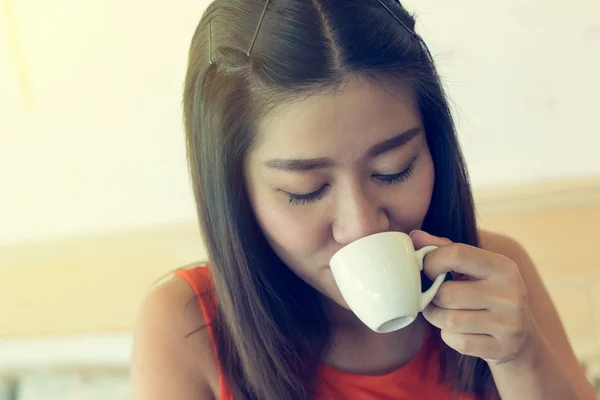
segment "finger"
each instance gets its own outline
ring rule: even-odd
[[[484,280],[475,280],[471,281],[447,281],[442,284],[433,300],[433,304],[444,309],[459,310],[486,310],[493,307],[495,300],[495,296],[493,296],[493,288],[489,287],[488,281]]]
[[[487,310],[449,310],[433,305],[429,305],[423,312],[424,318],[430,323],[443,331],[454,333],[477,334],[485,334],[490,335],[502,331],[502,327],[498,320],[497,315]]]
[[[419,230],[415,230],[410,233],[411,238],[416,250],[420,249],[426,246],[436,246],[440,247],[447,246],[454,243],[452,241],[446,238],[440,237],[435,236],[426,232]],[[443,272],[450,272],[454,278],[454,279],[463,280],[466,274],[451,270],[447,270]],[[438,274],[434,273],[429,273],[428,269],[426,269],[425,272],[428,277],[433,280]],[[426,258],[430,256],[428,255]]]
[[[448,239],[435,236],[423,231],[415,230],[410,233],[410,236],[413,242],[415,249],[418,250],[426,246],[436,246],[440,247],[453,243]]]
[[[477,334],[460,334],[442,331],[441,334],[441,338],[447,345],[463,355],[473,356],[488,360],[493,360],[501,358],[501,346],[495,338],[489,335]]]
[[[466,275],[476,279],[484,279],[504,272],[503,268],[506,267],[508,258],[471,246],[463,244],[452,243],[448,245],[440,247],[427,255],[424,262],[424,272],[429,277],[434,277],[442,273],[451,272]]]

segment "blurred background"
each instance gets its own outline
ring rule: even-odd
[[[144,296],[160,278],[180,266],[206,257],[197,228],[185,159],[181,113],[181,94],[189,42],[208,0],[153,1],[0,0],[0,400],[65,399],[127,399],[131,327]],[[402,3],[418,16],[418,30],[430,45],[451,98],[461,140],[472,177],[481,227],[510,234],[529,250],[557,306],[575,350],[592,382],[600,376],[600,158],[600,133],[597,122],[600,87],[600,4],[597,0],[549,1],[406,0]]]

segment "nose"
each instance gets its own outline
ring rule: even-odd
[[[333,236],[336,242],[342,245],[346,245],[363,237],[376,233],[388,231],[390,227],[389,217],[383,206],[375,199],[371,199],[361,190],[357,190],[340,201],[336,218],[332,226]]]

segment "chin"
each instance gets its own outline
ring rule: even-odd
[[[339,291],[336,286],[335,294],[334,292],[333,295],[327,294],[326,296],[329,301],[342,308],[346,310],[351,310],[349,306]]]

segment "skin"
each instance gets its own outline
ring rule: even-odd
[[[423,337],[423,326],[419,323],[393,334],[378,335],[368,329],[350,312],[333,278],[328,262],[334,253],[346,245],[364,236],[389,230],[407,232],[420,228],[428,210],[434,183],[434,169],[420,115],[409,90],[386,91],[354,78],[338,91],[314,96],[276,109],[264,120],[258,147],[247,156],[245,168],[250,200],[258,221],[270,244],[281,259],[302,279],[321,293],[333,327],[333,343],[324,361],[338,368],[356,373],[385,373],[407,363],[414,355]],[[371,356],[375,348],[380,354],[376,362]],[[394,353],[387,351],[391,346],[399,350]],[[296,168],[300,162],[291,160],[302,160],[302,168]]]
[[[407,232],[420,228],[428,210],[434,183],[434,170],[421,119],[409,91],[399,91],[389,94],[362,81],[352,80],[341,91],[312,97],[274,110],[263,124],[259,145],[247,158],[245,168],[250,200],[258,220],[271,246],[282,260],[301,278],[325,296],[343,307],[348,308],[334,281],[328,263],[334,253],[346,245],[364,236],[389,230]],[[377,155],[370,154],[369,150],[398,136],[403,134],[406,142]],[[299,166],[289,165],[289,160],[300,160],[315,167],[310,169],[289,169]],[[303,196],[290,198],[290,193]],[[311,198],[306,195],[317,193]]]
[[[245,176],[253,209],[270,244],[283,261],[303,280],[318,290],[332,322],[333,343],[325,356],[324,362],[353,373],[382,374],[406,364],[415,354],[429,325],[441,328],[443,340],[458,352],[484,358],[489,364],[503,399],[594,399],[594,395],[574,356],[554,307],[527,253],[515,242],[503,236],[480,232],[482,249],[455,243],[419,231],[429,206],[434,182],[434,168],[420,117],[409,90],[384,90],[359,79],[353,79],[337,91],[311,97],[277,108],[264,120],[258,145],[245,160]],[[328,263],[332,255],[343,246],[366,235],[389,230],[410,233],[417,249],[427,245],[440,246],[426,257],[424,270],[431,278],[442,272],[454,272],[461,280],[444,283],[434,301],[417,321],[405,329],[387,334],[376,334],[365,327],[349,310],[334,282]],[[151,294],[141,311],[135,333],[132,378],[133,399],[219,399],[217,366],[206,331],[181,339],[204,321],[198,305],[188,302],[193,293],[181,278],[175,278]],[[389,141],[403,134],[404,140]]]

